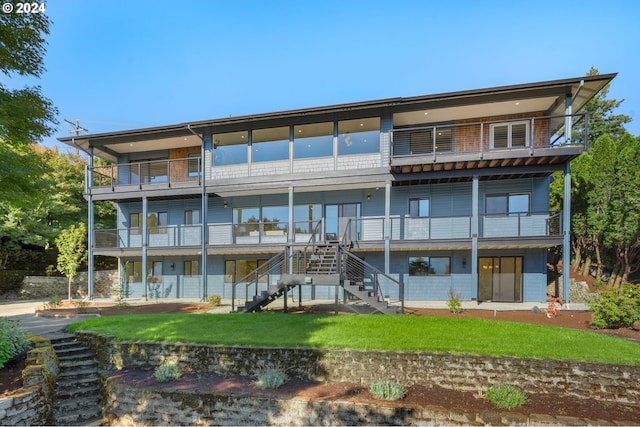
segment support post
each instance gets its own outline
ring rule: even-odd
[[[145,301],[148,300],[148,282],[147,278],[148,274],[147,261],[148,239],[148,203],[147,196],[143,196],[142,201],[142,229],[141,234],[142,242],[142,281],[145,299]]]
[[[87,296],[91,299],[93,299],[94,287],[94,249],[95,243],[94,220],[94,202],[92,196],[93,178],[94,156],[93,146],[89,146],[89,163],[86,176],[88,201],[88,234],[87,238],[88,242],[88,272],[87,279],[88,283]]]
[[[384,229],[384,270],[385,274],[390,274],[390,243],[392,236],[392,229],[390,214],[391,194],[391,181],[386,179],[385,184],[385,206]]]
[[[571,210],[571,172],[570,161],[565,162],[564,179],[563,212],[563,219],[562,223],[563,229],[563,247],[562,251],[563,279],[563,299],[568,305],[570,302],[570,268],[571,264],[570,253]],[[565,139],[567,144],[571,143],[572,133],[572,98],[569,94],[565,101]]]
[[[478,265],[478,247],[479,225],[479,176],[474,174],[472,182],[472,214],[470,228],[472,245],[471,252],[471,261],[470,259],[472,283],[475,285],[472,288],[472,296],[477,302],[479,290]]]

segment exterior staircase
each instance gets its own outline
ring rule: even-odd
[[[366,303],[377,312],[384,314],[397,314],[398,312],[396,306],[391,304],[388,298],[385,298],[381,295],[377,295],[374,290],[366,288],[364,282],[360,281],[355,281],[345,280],[343,288],[349,294]]]
[[[60,371],[57,379],[54,403],[54,413],[55,425],[99,425],[102,420],[102,399],[98,364],[93,353],[82,342],[76,341],[74,335],[70,335],[52,340],[52,344],[60,362]]]
[[[262,311],[262,308],[266,306],[280,297],[285,293],[296,287],[299,283],[291,283],[293,282],[283,283],[282,281],[278,281],[278,286],[269,286],[267,291],[263,291],[258,295],[254,296],[252,300],[246,302],[245,305],[238,307],[237,311],[242,312],[251,312]]]
[[[337,254],[338,248],[337,244],[328,244],[316,246],[314,252],[310,257],[305,270],[305,274],[333,274],[337,273]]]

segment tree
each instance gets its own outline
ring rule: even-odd
[[[9,78],[13,75],[28,76],[39,78],[45,70],[43,59],[46,52],[46,41],[44,37],[49,34],[50,21],[45,14],[39,13],[22,14],[14,13],[0,13],[0,72]],[[27,145],[53,133],[55,129],[57,111],[50,100],[42,95],[40,87],[25,87],[21,89],[10,89],[0,82],[0,141],[14,146],[21,145]]]
[[[79,223],[78,225],[74,225],[62,231],[56,239],[55,242],[59,252],[57,263],[58,270],[68,278],[68,299],[71,300],[71,284],[79,267],[87,260],[87,252],[85,242],[87,231],[85,223]]]

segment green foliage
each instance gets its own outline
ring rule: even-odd
[[[90,305],[91,304],[87,301],[82,300],[80,301],[76,301],[75,304],[77,308],[77,312],[80,314],[85,314],[89,312],[88,308]]]
[[[173,363],[166,363],[161,365],[155,370],[154,375],[155,379],[160,382],[166,382],[175,380],[179,379],[182,375],[182,373],[177,364]]]
[[[23,330],[14,323],[0,317],[0,369],[4,367],[4,363],[8,361],[29,347],[29,342]]]
[[[622,288],[614,288],[601,292],[598,299],[592,303],[590,307],[593,312],[591,327],[595,329],[601,329],[608,328],[612,329],[621,328],[633,328],[635,322],[640,322],[640,285],[625,284]]]
[[[52,296],[48,302],[48,305],[55,307],[59,307],[62,301],[60,297],[56,295],[54,296]]]
[[[462,309],[460,298],[460,294],[456,292],[452,289],[451,288],[448,292],[448,296],[447,305],[449,308],[450,312],[457,314],[459,314],[463,312],[463,307]]]
[[[116,308],[121,309],[123,309],[129,307],[129,305],[125,299],[124,297],[120,296],[119,295],[116,301]]]
[[[77,226],[73,225],[69,228],[65,230],[56,238],[55,242],[59,252],[58,259],[58,263],[57,267],[59,271],[72,281],[74,278],[78,269],[87,257],[86,247],[84,243],[86,238],[87,232],[85,224],[80,222]]]
[[[374,395],[376,398],[385,400],[389,401],[393,401],[398,400],[404,397],[405,391],[403,386],[399,383],[394,381],[388,380],[379,380],[372,383],[369,388],[370,393]]]
[[[514,385],[491,385],[487,390],[486,397],[499,408],[512,409],[527,403],[527,395]]]
[[[214,295],[209,296],[208,301],[211,306],[215,307],[220,306],[221,302],[221,299],[220,295],[216,294],[212,294]]]
[[[267,368],[259,371],[256,375],[257,379],[255,382],[256,387],[263,389],[276,389],[280,387],[287,381],[287,377],[283,370],[276,368]]]
[[[619,364],[640,365],[640,346],[630,341],[600,333],[541,325],[507,322],[477,318],[367,315],[363,316],[310,315],[298,316],[275,313],[185,314],[107,316],[89,319],[69,325],[69,331],[89,330],[114,336],[117,341],[147,341],[186,342],[219,345],[278,346],[300,346],[316,348],[334,348],[403,351],[420,351],[565,360],[577,360]]]

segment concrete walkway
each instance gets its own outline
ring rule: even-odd
[[[0,303],[0,317],[4,317],[17,322],[20,327],[34,335],[52,339],[67,336],[66,327],[70,324],[86,318],[88,315],[80,315],[72,317],[42,317],[34,315],[37,307],[42,306],[43,301],[19,301],[21,302]]]

